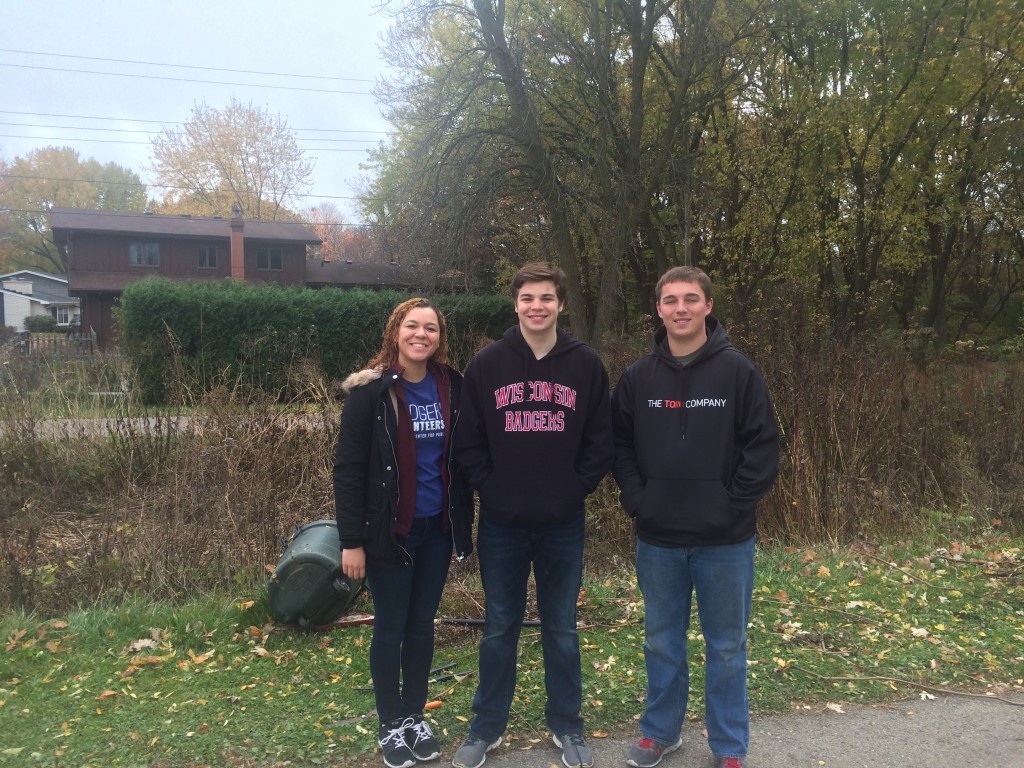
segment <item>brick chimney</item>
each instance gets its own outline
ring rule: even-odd
[[[243,232],[244,226],[240,207],[236,202],[232,207],[232,218],[230,224],[230,247],[231,277],[240,280],[245,280],[244,245],[244,236]]]

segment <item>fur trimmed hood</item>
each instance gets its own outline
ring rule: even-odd
[[[355,388],[369,384],[381,378],[384,370],[381,366],[380,368],[364,369],[350,374],[342,383],[341,388],[343,393],[347,395]]]

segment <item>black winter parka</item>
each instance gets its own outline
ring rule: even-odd
[[[336,519],[342,549],[364,546],[368,563],[384,564],[411,563],[411,557],[395,533],[399,496],[399,462],[395,450],[398,443],[397,401],[394,389],[401,376],[395,370],[366,369],[352,374],[343,383],[342,388],[347,394],[341,417],[333,471]],[[451,456],[452,433],[457,428],[463,377],[453,368],[445,366],[445,375],[449,384],[450,417],[446,423],[446,457],[448,476],[447,513],[456,556],[460,560],[472,554],[473,494]]]

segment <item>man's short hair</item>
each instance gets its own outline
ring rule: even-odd
[[[702,270],[696,267],[688,266],[677,266],[671,268],[662,275],[658,281],[655,289],[656,301],[660,303],[661,293],[666,284],[674,282],[692,282],[697,283],[703,292],[706,300],[712,300],[712,282],[710,277]]]
[[[558,300],[560,304],[566,303],[567,290],[566,275],[561,269],[547,262],[533,262],[525,265],[518,270],[511,282],[511,295],[517,299],[519,291],[525,283],[531,282],[550,281],[554,283]]]

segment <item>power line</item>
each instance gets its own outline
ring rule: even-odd
[[[348,95],[373,96],[369,91],[355,91],[287,86],[262,83],[249,83],[222,81],[140,74],[136,73],[102,72],[72,68],[51,67],[34,65],[4,63],[0,62],[0,67],[6,67],[71,73],[76,74],[87,74],[108,76],[205,84],[210,84],[283,90]]]
[[[85,183],[97,185],[104,184],[111,186],[154,188],[190,191],[191,187],[180,185],[121,181],[117,180],[87,179],[78,179],[22,174],[0,173],[0,179],[14,179],[77,183]],[[375,199],[364,196],[348,196],[305,194],[293,194],[292,197],[327,199],[350,200],[368,200]],[[47,211],[37,211],[19,210],[16,212],[33,213],[44,213]],[[14,211],[18,209],[3,208],[3,210]]]
[[[39,56],[118,63],[176,68],[205,71],[224,72],[236,74],[247,74],[267,76],[339,81],[364,82],[372,83],[376,80],[365,78],[356,78],[288,73],[280,73],[260,71],[176,64],[107,58],[58,53],[0,48],[0,52]]]
[[[114,121],[136,123],[152,123],[164,125],[184,125],[184,121],[172,121],[130,118],[124,118],[97,116],[14,111],[10,110],[0,110],[0,114],[32,117],[65,118],[72,119]],[[387,131],[353,129],[296,128],[292,128],[293,131],[314,132],[357,133],[377,134],[386,135]],[[4,123],[2,124],[17,125],[14,123]]]
[[[269,222],[276,221],[287,221],[313,227],[317,226],[336,227],[347,227],[355,229],[367,229],[383,226],[379,224],[360,224],[344,222],[314,222],[301,219],[284,219],[280,220],[266,219],[247,219],[247,221]],[[144,214],[144,211],[91,210],[74,209],[77,216],[106,216],[124,213]],[[50,215],[53,211],[46,209],[27,209],[3,208],[4,212],[35,215]],[[366,200],[375,200],[372,198],[349,197],[337,199]],[[217,218],[215,217],[201,216],[196,218]],[[177,214],[157,214],[168,216],[174,216]],[[192,214],[182,214],[190,216]]]
[[[48,142],[82,142],[149,146],[151,142],[111,139],[106,139],[83,137],[45,137],[10,134],[0,134],[0,138],[30,139]],[[316,147],[318,148],[303,148],[304,152],[364,152],[369,151],[369,147],[359,148]],[[362,141],[355,139],[306,139],[298,138],[297,141]]]
[[[78,131],[88,131],[114,133],[155,135],[154,131],[131,129],[92,127],[65,125],[51,125],[7,122],[0,120],[0,125],[10,126],[20,128],[63,129]],[[335,138],[325,138],[321,137],[307,138],[295,136],[296,141],[315,141],[341,143],[364,143],[376,141],[373,139]],[[13,138],[30,138],[23,136],[9,136]]]

